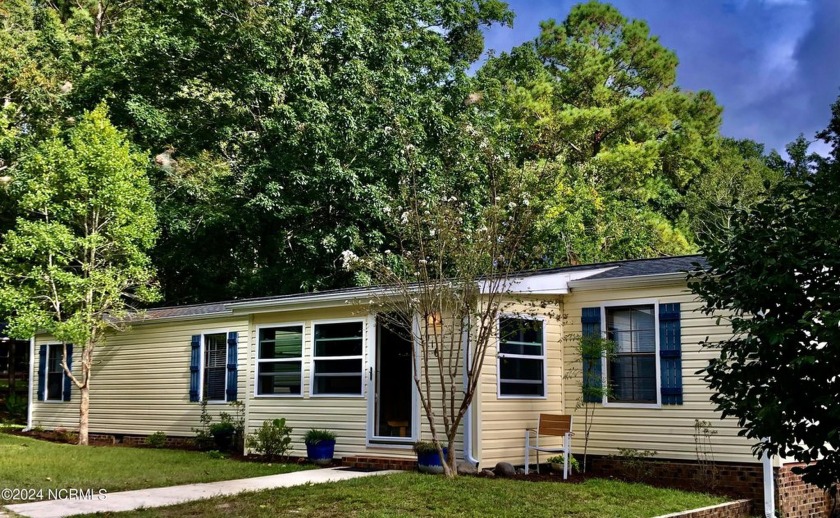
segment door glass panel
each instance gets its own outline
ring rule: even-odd
[[[374,436],[385,438],[411,438],[413,426],[414,412],[412,401],[413,379],[411,337],[408,330],[397,332],[380,323],[377,327],[375,391]]]

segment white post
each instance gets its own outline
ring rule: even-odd
[[[773,470],[773,464],[771,456],[766,451],[762,454],[763,472],[764,498],[764,514],[765,518],[774,518],[775,514],[775,492]],[[765,438],[762,442],[769,443],[769,438]]]

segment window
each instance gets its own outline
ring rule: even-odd
[[[607,379],[612,390],[609,402],[642,403],[657,403],[656,362],[656,321],[654,305],[641,305],[626,307],[605,307],[607,337],[616,344],[615,357],[607,364]]]
[[[545,359],[545,349],[543,327],[543,320],[502,317],[499,321],[499,341],[498,368],[499,396],[530,397],[545,397],[545,379],[544,375]]]
[[[260,328],[259,335],[257,370],[256,395],[301,395],[301,385],[303,328],[300,324],[291,326]]]
[[[65,375],[64,370],[61,364],[64,353],[64,348],[62,344],[50,344],[47,346],[48,352],[46,371],[46,390],[45,399],[48,401],[63,401],[64,397],[64,387]]]
[[[318,324],[314,326],[313,382],[312,391],[313,395],[362,395],[363,322],[342,322],[340,323]]]
[[[204,345],[203,397],[208,401],[213,401],[217,402],[226,400],[226,388],[227,378],[226,374],[227,356],[227,337],[226,333],[213,333],[203,335]]]

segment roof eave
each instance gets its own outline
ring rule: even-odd
[[[667,273],[631,276],[625,277],[617,277],[594,279],[584,279],[569,281],[568,286],[570,289],[583,291],[588,290],[606,290],[618,288],[626,288],[650,286],[668,284],[687,283],[687,272],[671,272]]]

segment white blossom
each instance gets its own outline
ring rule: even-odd
[[[353,252],[349,250],[345,250],[341,253],[342,259],[342,265],[344,270],[348,271],[352,268],[353,264],[359,260],[358,256]]]

